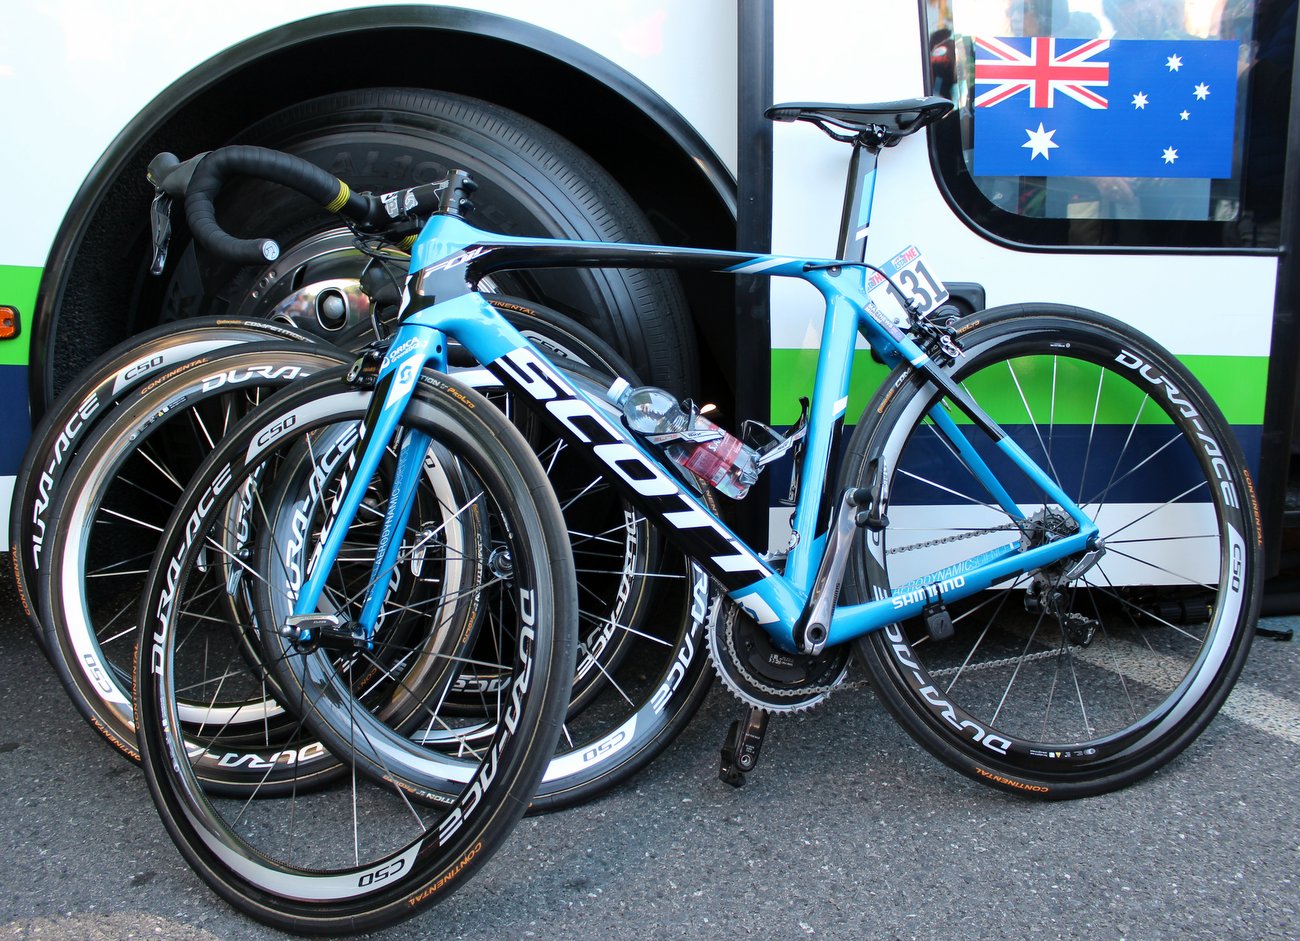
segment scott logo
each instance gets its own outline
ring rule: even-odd
[[[754,582],[753,577],[727,578],[751,573],[766,575],[769,571],[762,561],[743,546],[679,484],[629,440],[627,433],[575,392],[570,385],[528,348],[517,348],[491,365],[543,406],[566,431],[584,444],[599,460],[671,526],[690,536],[690,555],[713,562],[713,574],[733,589]]]

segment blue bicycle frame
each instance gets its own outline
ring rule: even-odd
[[[464,171],[452,171],[439,212],[428,219],[413,247],[398,330],[378,371],[373,401],[364,422],[351,481],[295,607],[295,616],[314,615],[325,577],[425,367],[445,371],[447,338],[458,341],[514,395],[529,399],[568,444],[605,465],[606,477],[689,557],[694,558],[783,650],[812,653],[921,613],[934,602],[955,601],[1037,568],[1103,548],[1094,523],[919,346],[868,302],[865,258],[879,149],[946,112],[950,105],[938,99],[845,110],[832,106],[779,106],[768,116],[811,119],[834,137],[853,143],[837,250],[842,259],[822,260],[653,246],[529,239],[488,234],[465,223],[457,211]],[[544,267],[671,268],[804,279],[825,298],[824,324],[792,524],[795,534],[782,574],[740,540],[703,505],[689,485],[668,470],[623,426],[567,380],[475,291],[478,280],[497,271]],[[1028,533],[1030,521],[942,404],[948,400],[1075,524],[1074,532],[1033,546],[1016,540],[911,582],[893,593],[873,585],[876,601],[835,607],[858,518],[866,517],[874,572],[883,572],[884,505],[858,512],[864,503],[887,504],[880,481],[837,498],[829,488],[833,445],[843,426],[856,338],[860,333],[888,366],[906,364],[941,394],[928,416],[939,434],[1005,513]],[[356,637],[368,644],[400,542],[392,537],[404,530],[428,438],[408,431],[403,441],[388,509]],[[894,129],[855,124],[863,116],[892,122]],[[851,138],[835,134],[827,124],[854,129]],[[410,193],[393,204],[407,205]]]
[[[1077,525],[1073,533],[1035,547],[1018,540],[912,583],[894,596],[877,589],[876,601],[835,607],[827,625],[825,643],[837,644],[921,613],[941,589],[944,601],[957,600],[1024,573],[1097,548],[1097,528],[1073,500],[963,392],[917,344],[886,319],[876,320],[867,302],[866,269],[850,262],[651,246],[524,239],[484,233],[451,214],[430,218],[413,248],[401,324],[379,368],[372,405],[366,417],[350,483],[336,511],[320,555],[297,600],[294,615],[314,614],[329,568],[425,367],[446,371],[448,337],[459,343],[512,393],[530,400],[572,447],[590,452],[605,468],[609,480],[684,552],[699,563],[783,650],[807,649],[798,633],[805,626],[829,540],[816,531],[829,471],[827,460],[845,413],[856,336],[860,332],[890,366],[905,362],[931,382]],[[572,384],[473,289],[479,278],[498,270],[554,266],[694,268],[729,273],[803,278],[820,291],[827,305],[793,526],[803,536],[790,551],[782,574],[738,538],[707,509],[688,485],[671,473],[630,432]],[[405,527],[428,438],[408,431],[399,445],[401,454],[357,636],[369,641],[400,541],[392,537]],[[941,403],[929,411],[936,428],[1012,520],[1028,520]]]

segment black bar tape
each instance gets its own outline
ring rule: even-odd
[[[237,145],[218,149],[207,155],[198,165],[188,188],[186,199],[186,218],[194,238],[208,250],[228,260],[245,264],[265,263],[278,258],[279,248],[271,239],[240,239],[227,234],[216,221],[214,200],[226,180],[236,175],[262,179],[282,185],[301,193],[332,212],[339,212],[364,223],[371,213],[371,202],[367,197],[354,193],[335,176],[294,155],[258,147]]]

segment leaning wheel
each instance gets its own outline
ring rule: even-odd
[[[233,687],[262,689],[262,664],[233,643],[213,657],[212,641],[277,633],[279,626],[226,601],[232,586],[256,595],[287,588],[280,575],[296,576],[291,568],[263,573],[241,551],[270,537],[278,509],[263,500],[299,478],[305,460],[322,487],[334,487],[369,397],[346,385],[341,371],[304,381],[266,405],[226,436],[196,475],[167,528],[143,595],[150,622],[143,625],[133,691],[142,763],[161,817],[188,862],[212,887],[244,912],[283,930],[331,935],[383,928],[450,893],[497,848],[524,811],[550,756],[565,711],[576,641],[576,581],[561,513],[538,461],[505,418],[472,390],[445,378],[425,377],[403,416],[401,433],[426,442],[468,500],[450,509],[420,503],[435,513],[414,552],[464,552],[461,569],[491,574],[452,606],[484,613],[471,637],[444,630],[436,617],[418,630],[414,618],[400,617],[377,634],[374,647],[346,642],[332,652],[303,643],[285,649],[303,683],[283,704],[346,761],[352,776],[332,788],[292,789],[259,799],[228,799],[204,790],[182,732],[178,697]],[[408,737],[409,710],[391,711],[392,691],[418,662],[418,722],[437,729],[461,724],[458,715],[444,712],[438,686],[484,639],[508,681],[501,694],[487,699],[493,732],[463,755],[465,774],[447,790],[418,801],[424,754]],[[486,524],[487,537],[465,546],[438,541],[446,510],[477,517],[465,535]],[[356,601],[336,582],[321,597],[324,611],[347,612]],[[398,597],[451,601],[430,584]],[[424,571],[432,579],[452,570],[445,555]],[[296,541],[307,544],[319,535],[304,528]]]

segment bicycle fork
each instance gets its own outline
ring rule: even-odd
[[[360,429],[359,439],[346,464],[351,474],[330,513],[327,527],[284,629],[299,644],[311,645],[328,639],[343,640],[372,650],[376,626],[414,501],[423,460],[431,441],[430,435],[408,427],[401,440],[388,503],[358,619],[351,623],[343,612],[321,613],[319,608],[327,576],[358,513],[362,501],[397,430],[397,426],[410,401],[424,366],[429,363],[440,369],[445,368],[445,339],[441,331],[420,327],[402,327],[395,336],[385,356],[376,364],[377,352],[364,353],[349,372],[348,381],[360,387],[373,386],[374,393]]]

